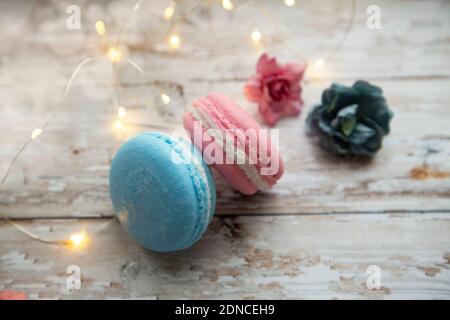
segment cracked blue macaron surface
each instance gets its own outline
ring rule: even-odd
[[[161,133],[152,132],[139,135],[131,139],[121,147],[113,159],[110,171],[110,194],[116,215],[125,229],[135,240],[148,249],[163,252],[176,251],[188,248],[198,241],[206,229],[211,220],[215,210],[216,194],[214,182],[209,168],[203,161],[201,155],[193,145],[186,140],[173,138]]]

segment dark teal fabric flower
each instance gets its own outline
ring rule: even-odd
[[[334,154],[343,155],[349,154],[356,155],[372,156],[382,147],[382,138],[390,132],[389,123],[394,114],[389,108],[380,88],[361,80],[354,83],[352,87],[348,87],[338,84],[334,84],[323,92],[322,99],[322,104],[314,107],[307,117],[307,123],[312,133],[319,136],[321,146]]]

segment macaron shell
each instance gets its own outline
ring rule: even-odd
[[[275,184],[277,180],[279,180],[284,173],[284,164],[279,153],[277,148],[273,144],[266,130],[262,130],[259,124],[254,119],[254,118],[227,96],[219,93],[211,93],[202,99],[208,100],[210,106],[214,106],[218,114],[220,114],[228,120],[224,122],[229,124],[221,126],[224,130],[228,129],[239,128],[245,130],[252,129],[257,131],[262,139],[266,139],[266,143],[258,143],[258,154],[269,157],[269,159],[273,159],[278,162],[278,170],[275,174],[261,176],[271,185]],[[219,122],[217,118],[216,120],[217,124]],[[245,145],[245,141],[241,143]]]
[[[154,133],[147,133],[138,136],[130,140],[121,148],[113,159],[110,174],[110,194],[117,217],[129,234],[142,245],[152,250],[163,252],[181,250],[190,246],[198,240],[210,221],[215,207],[215,189],[209,169],[204,165],[207,182],[198,174],[197,167],[191,163],[176,164],[172,160],[172,153],[175,148],[179,148],[179,142],[165,135]],[[207,193],[211,204],[208,213],[207,202]]]
[[[211,93],[206,96],[199,98],[193,102],[193,105],[208,109],[208,107],[214,111],[218,111],[225,119],[225,123],[221,123],[224,125],[223,129],[230,129],[228,124],[224,124],[227,122],[233,124],[236,128],[240,128],[246,130],[251,128],[257,130],[261,129],[260,128],[259,124],[244,110],[240,107],[232,100],[226,96],[218,93]],[[219,124],[221,119],[216,119]]]
[[[258,188],[249,180],[245,174],[237,165],[223,164],[214,163],[213,165],[231,185],[242,193],[247,195],[251,195],[257,192]],[[183,118],[184,126],[187,131],[193,136],[194,132],[194,125],[196,121],[190,113],[186,113]],[[194,141],[194,142],[199,150],[205,150],[213,141],[209,139],[201,139],[201,141]],[[212,159],[208,158],[208,154],[204,154],[205,160],[208,163],[212,163]],[[222,159],[225,159],[226,155],[222,149]],[[207,134],[206,128],[202,127],[203,129],[203,134]],[[217,151],[220,148],[216,145]]]
[[[199,221],[197,225],[196,231],[193,235],[190,242],[187,243],[186,248],[191,246],[200,239],[202,235],[206,230],[214,215],[216,206],[216,192],[214,179],[209,167],[207,165],[203,160],[202,156],[195,146],[189,141],[183,139],[180,143],[180,145],[184,151],[185,157],[187,152],[196,165],[190,168],[192,178],[197,194],[202,194],[200,203],[201,203],[203,211],[199,217]],[[209,194],[209,200],[206,198]],[[202,173],[199,172],[201,169]]]
[[[222,131],[240,129],[244,131],[250,130],[255,130],[258,134],[260,139],[264,139],[267,143],[258,143],[256,153],[265,159],[254,166],[262,179],[270,186],[274,185],[284,172],[284,165],[277,149],[272,143],[270,137],[265,130],[261,130],[259,124],[245,111],[229,98],[221,94],[215,93],[211,93],[204,97],[199,98],[193,102],[194,109],[199,109],[203,113],[213,122],[216,127]],[[216,163],[212,165],[237,189],[242,193],[250,195],[256,192],[258,188],[247,176],[238,165],[224,164],[218,164]],[[192,133],[195,119],[191,116],[185,116],[184,121],[185,128]],[[262,174],[262,169],[269,166],[272,166],[279,169],[271,174]],[[240,146],[245,146],[245,152],[249,155],[248,144],[246,141],[239,141]],[[203,150],[209,143],[203,143],[203,146],[196,146]],[[267,160],[272,161],[268,164]]]

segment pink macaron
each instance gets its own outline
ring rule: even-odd
[[[267,191],[280,179],[284,172],[283,162],[275,145],[271,139],[271,135],[268,129],[262,129],[253,118],[233,101],[224,95],[216,93],[211,93],[194,101],[191,108],[184,116],[184,127],[190,134],[191,139],[196,146],[200,150],[206,163],[210,164],[221,173],[224,178],[237,190],[246,195],[251,195],[260,190]]]

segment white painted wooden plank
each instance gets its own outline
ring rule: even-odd
[[[217,178],[219,194],[218,213],[285,213],[415,211],[450,210],[450,139],[448,105],[450,99],[449,86],[449,4],[445,1],[429,2],[406,0],[396,2],[378,1],[382,12],[382,30],[369,32],[365,25],[367,1],[358,1],[355,26],[341,51],[326,68],[321,80],[310,80],[304,89],[305,110],[300,118],[280,122],[281,138],[280,144],[287,166],[286,175],[271,193],[248,198],[232,191],[221,178]],[[285,60],[296,58],[286,45],[305,51],[312,57],[320,57],[337,42],[346,21],[350,1],[304,1],[292,10],[274,2],[265,2],[276,19],[282,19],[275,37],[273,25],[264,22],[253,4],[246,5],[230,16],[217,6],[211,13],[201,10],[192,22],[183,25],[184,46],[179,53],[171,54],[153,42],[163,41],[167,29],[159,29],[143,42],[141,32],[155,29],[150,24],[162,24],[158,19],[148,19],[160,3],[148,1],[122,38],[130,47],[128,53],[141,64],[154,80],[176,81],[182,85],[183,96],[177,96],[178,92],[171,92],[175,102],[169,111],[158,104],[157,92],[171,89],[164,85],[152,86],[135,84],[143,81],[142,77],[129,67],[121,67],[122,102],[128,109],[129,121],[147,126],[127,126],[125,137],[147,130],[159,130],[162,125],[168,130],[179,127],[182,111],[193,99],[210,91],[218,91],[228,94],[256,116],[256,107],[243,99],[242,86],[253,71],[258,53],[249,45],[248,31],[258,26],[266,37],[265,48]],[[107,88],[111,76],[109,63],[99,63],[87,67],[81,74],[67,100],[67,106],[45,134],[28,149],[19,161],[4,191],[0,192],[0,211],[15,217],[29,217],[108,216],[112,214],[108,194],[107,178],[110,159],[123,140],[110,128],[115,116]],[[93,4],[83,9],[83,32],[65,30],[65,5],[57,2],[44,6],[29,7],[13,2],[2,2],[8,15],[1,23],[0,35],[4,40],[0,70],[0,137],[0,174],[4,172],[13,154],[34,128],[41,126],[53,111],[61,96],[64,83],[77,63],[85,56],[102,54],[106,44],[95,35],[93,25],[96,20],[106,17],[108,29],[112,35],[130,3]],[[393,130],[378,156],[372,162],[346,161],[329,156],[317,148],[304,132],[304,117],[332,80],[341,80],[348,84],[360,77],[373,81],[385,89],[387,98],[396,114],[392,124]],[[29,32],[14,32],[24,27]],[[212,28],[207,37],[204,29]]]
[[[349,19],[351,0],[327,1],[309,0],[287,9],[280,1],[252,1],[231,14],[224,12],[217,1],[211,11],[200,10],[176,30],[182,35],[182,49],[177,54],[169,54],[165,40],[170,29],[168,23],[161,20],[165,2],[146,1],[141,7],[141,11],[130,19],[121,40],[128,47],[127,52],[142,63],[151,75],[159,79],[178,79],[207,81],[245,79],[253,72],[253,62],[259,53],[251,44],[250,33],[256,28],[263,33],[263,48],[285,60],[298,59],[299,50],[311,59],[325,58],[338,44]],[[368,0],[358,0],[353,28],[341,50],[328,67],[328,75],[334,79],[420,77],[449,77],[450,67],[448,62],[450,25],[448,19],[450,8],[447,1],[427,1],[407,0],[399,1],[379,0],[376,5],[381,9],[381,30],[369,30],[366,24],[368,16],[366,9],[372,2]],[[81,30],[66,30],[67,3],[56,2],[43,7],[37,2],[35,7],[17,4],[9,0],[9,19],[5,18],[1,24],[3,41],[2,52],[9,63],[2,66],[6,75],[12,74],[24,81],[35,75],[46,74],[46,78],[60,80],[60,70],[68,76],[76,63],[86,56],[103,54],[108,42],[113,42],[118,28],[133,2],[115,1],[110,4],[91,2],[85,5],[81,4],[83,16]],[[99,39],[93,24],[100,19],[105,19],[109,36],[105,39]],[[270,20],[264,15],[255,3],[260,3],[273,15]],[[2,84],[14,83],[14,78],[6,77],[0,80]],[[188,4],[182,7],[192,7],[192,1],[183,1]],[[13,32],[22,27],[26,30],[21,32]],[[25,72],[18,65],[27,67]],[[27,23],[25,12],[30,16]],[[103,74],[103,79],[108,79],[108,75]],[[36,59],[43,63],[35,63]]]
[[[170,298],[206,298],[265,299],[269,298],[370,299],[450,299],[450,238],[449,234],[450,220],[448,214],[353,214],[262,217],[228,217],[216,218],[201,241],[189,250],[178,253],[156,254],[142,248],[129,238],[115,220],[93,238],[90,246],[83,252],[74,252],[62,247],[45,245],[28,239],[8,224],[0,223],[0,289],[24,291],[34,298],[82,299],[131,298],[165,299]],[[96,228],[106,220],[28,220],[22,222],[40,235],[55,236]],[[78,265],[81,269],[82,281],[80,290],[68,293],[66,287],[68,265]],[[377,265],[381,271],[381,289],[369,290],[366,286],[369,265]]]
[[[436,80],[412,80],[407,82],[387,81],[376,82],[385,89],[387,98],[395,112],[391,134],[385,138],[384,147],[372,161],[364,161],[331,157],[317,147],[314,140],[306,135],[304,122],[306,115],[328,82],[312,83],[305,87],[305,109],[300,118],[280,122],[280,146],[286,165],[286,174],[270,193],[245,197],[231,190],[217,174],[218,194],[218,213],[268,213],[357,212],[450,210],[450,135],[448,107],[450,93],[445,89],[450,83]],[[83,99],[68,102],[67,108],[45,134],[30,147],[19,160],[4,191],[0,194],[0,210],[11,216],[22,217],[110,216],[112,212],[108,192],[108,180],[109,160],[122,142],[110,125],[114,121],[106,91],[99,102]],[[5,107],[0,110],[11,117],[0,118],[0,131],[8,133],[13,119],[18,119],[18,125],[14,125],[14,134],[9,134],[0,151],[0,157],[3,169],[21,141],[30,134],[30,126],[17,114],[22,111]],[[240,93],[243,83],[198,84],[186,88],[185,102],[208,91],[221,91],[235,98],[248,110],[257,117],[256,107],[244,101]],[[144,87],[133,88],[131,96],[137,92],[141,94],[141,102],[129,108],[129,122],[161,123],[161,119],[145,110],[145,98],[149,96]],[[125,131],[126,136],[131,136],[141,131],[151,130],[151,127],[128,127]],[[179,127],[179,121],[169,117],[167,132]],[[41,116],[30,111],[30,118],[34,119]],[[75,97],[80,89],[75,89]]]

